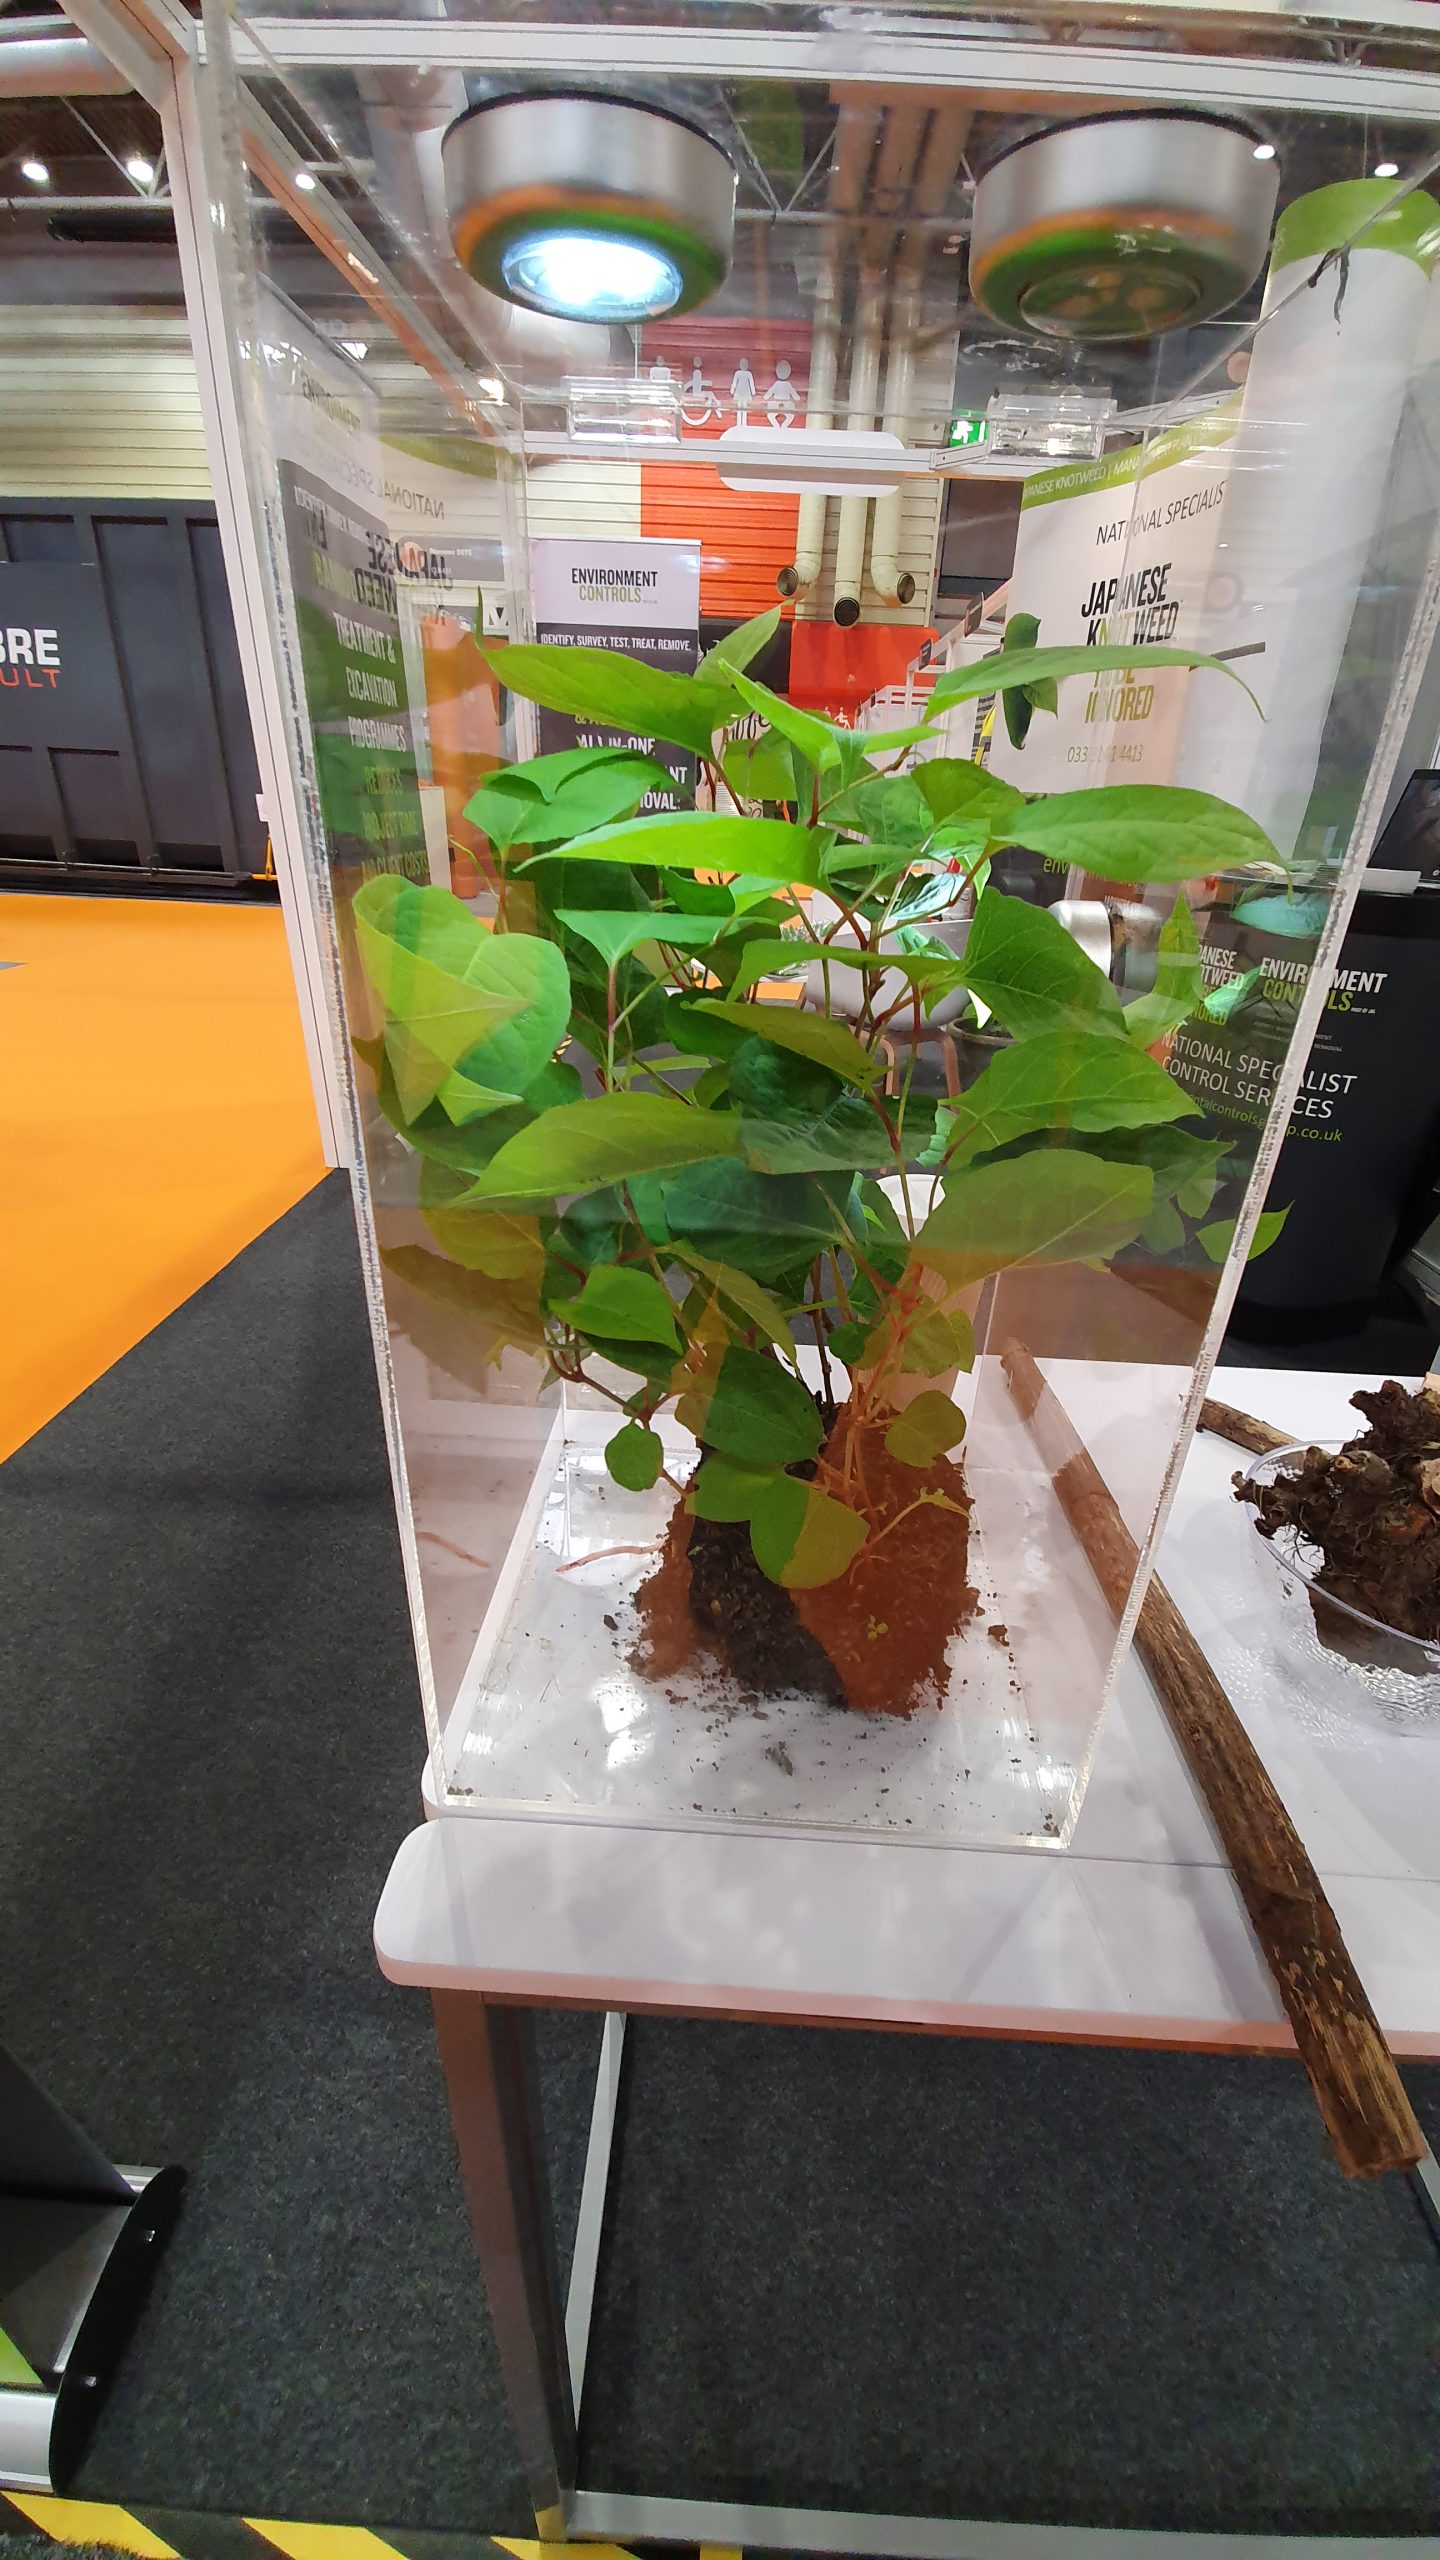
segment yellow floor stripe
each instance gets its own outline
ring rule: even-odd
[[[514,2560],[552,2560],[555,2553],[569,2551],[584,2555],[586,2560],[634,2560],[634,2556],[625,2547],[602,2542],[562,2543],[492,2537],[498,2549],[514,2556]]]
[[[402,2560],[395,2547],[367,2528],[273,2520],[247,2517],[242,2520],[292,2560],[383,2560]]]
[[[699,2546],[698,2560],[743,2560],[743,2553],[738,2547],[718,2546]]]
[[[8,2491],[4,2493],[10,2504],[53,2539],[66,2544],[107,2544],[139,2556],[139,2560],[180,2560],[173,2547],[119,2505]]]

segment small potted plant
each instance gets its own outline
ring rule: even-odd
[[[949,1640],[974,1599],[965,1575],[970,1518],[956,1380],[973,1362],[972,1312],[979,1283],[1018,1265],[1104,1264],[1147,1233],[1199,1232],[1217,1260],[1229,1238],[1207,1220],[1221,1150],[1186,1125],[1198,1107],[1153,1054],[1203,992],[1186,879],[1278,860],[1262,830],[1239,809],[1200,792],[1129,784],[1032,799],[976,764],[939,755],[900,770],[954,700],[993,692],[1052,709],[1056,682],[1109,666],[1210,664],[1185,651],[1017,647],[941,678],[922,721],[886,734],[851,731],[792,706],[746,673],[775,616],[742,627],[685,677],[587,647],[506,646],[493,663],[510,691],[604,727],[685,747],[730,811],[637,814],[646,793],[671,783],[639,744],[545,754],[487,779],[466,810],[490,844],[497,894],[484,919],[447,891],[379,875],[354,900],[360,957],[385,1018],[363,1050],[382,1109],[415,1157],[426,1242],[393,1246],[387,1266],[423,1313],[416,1338],[465,1374],[517,1344],[615,1408],[605,1463],[620,1487],[674,1486],[670,1528],[641,1606],[648,1666],[669,1671],[708,1648],[755,1694],[806,1691],[851,1709],[908,1713],[944,1697]],[[1053,917],[988,883],[994,850],[1019,845],[1117,882],[1175,884],[1155,990],[1128,1005]],[[918,1035],[926,1015],[961,991],[1009,1036],[967,1091],[939,1100],[917,1087]],[[787,1002],[773,980],[800,963],[819,1001]],[[974,905],[967,933],[943,930],[960,903]]]

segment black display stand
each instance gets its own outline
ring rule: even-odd
[[[130,2169],[115,2166],[0,2046],[0,2485],[46,2491],[63,2487],[73,2472],[139,2307],[152,2268],[176,2215],[185,2174],[180,2168]]]

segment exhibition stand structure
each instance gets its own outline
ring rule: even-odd
[[[1440,67],[1424,17],[1398,0],[1358,43],[1337,17],[1153,9],[1063,43],[1038,11],[999,31],[946,13],[667,8],[653,23],[207,8],[201,29],[146,0],[77,0],[76,19],[161,102],[266,791],[289,814],[296,951],[335,1034],[428,1738],[425,1819],[400,1847],[375,1924],[382,1970],[431,1992],[474,2229],[539,2533],[928,2555],[1124,2546],[1100,2529],[742,2506],[586,2485],[575,2449],[629,2014],[645,2013],[1272,2054],[1300,2041],[1343,2166],[1407,2171],[1433,2217],[1437,2172],[1388,2057],[1440,2056],[1440,1774],[1429,1622],[1341,1639],[1312,1555],[1258,1538],[1223,1441],[1193,1437],[1283,1133],[1327,1099],[1303,1080],[1353,900],[1393,799],[1440,606],[1433,443]],[[1132,1643],[1161,1544],[1168,1590],[1222,1685],[1289,1811],[1288,1858],[1364,1986],[1324,2034],[1367,2065],[1338,2097],[1237,1833],[1236,1756],[1182,1751]],[[838,663],[906,666],[935,629],[935,548],[948,491],[989,472],[1027,484],[1004,653],[961,652],[859,728]],[[607,2013],[568,2305],[561,2304],[526,2009],[539,2003]],[[1345,1441],[1355,1380],[1223,1372],[1219,1392],[1295,1440]],[[325,254],[304,309],[265,271],[272,203]],[[1064,1422],[1063,1462],[1015,1382],[1028,1377]],[[1144,2533],[1149,2552],[1225,2539]]]

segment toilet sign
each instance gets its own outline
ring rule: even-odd
[[[735,426],[784,429],[803,424],[808,398],[810,335],[808,327],[788,320],[698,317],[648,325],[642,333],[640,372],[676,399],[681,440],[713,439]]]

